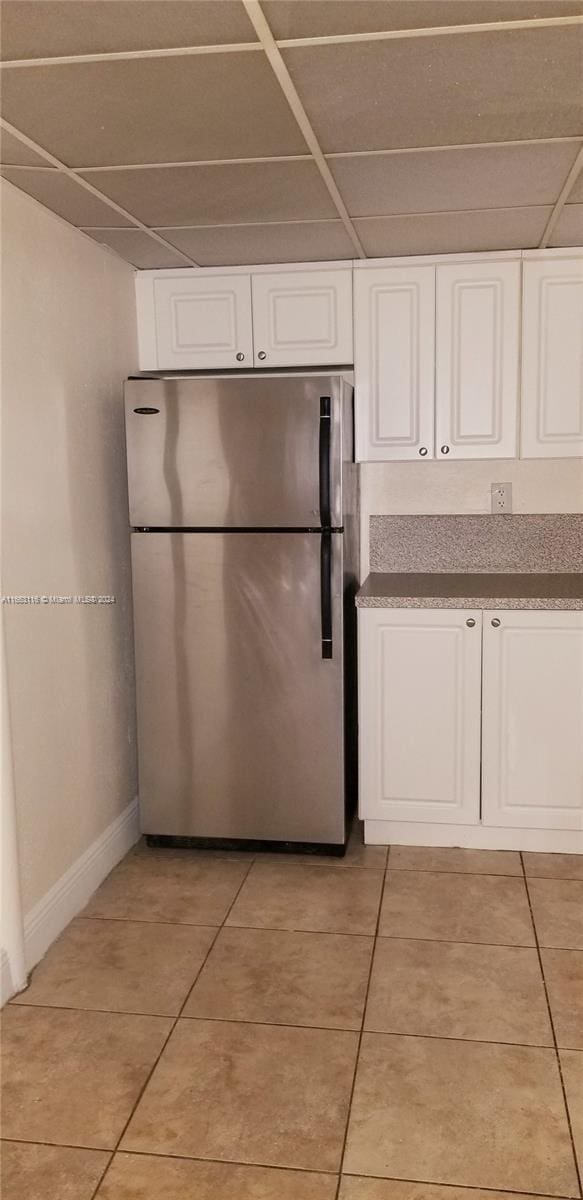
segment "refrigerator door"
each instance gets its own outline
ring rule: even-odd
[[[139,747],[139,788],[144,833],[192,837],[252,839],[341,844],[344,840],[344,821],[342,534],[294,533],[135,533],[132,540]],[[330,587],[325,573],[330,562]]]
[[[206,377],[127,381],[125,395],[130,521],[134,527],[183,528],[317,528],[323,525],[342,526],[342,379],[324,376]]]

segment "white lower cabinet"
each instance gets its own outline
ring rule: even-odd
[[[482,818],[485,825],[583,830],[583,612],[546,611],[501,611],[484,613],[483,666],[483,779]]]
[[[583,851],[583,612],[525,610],[381,609],[359,609],[359,732],[360,816],[364,819],[366,841],[568,851]]]
[[[473,824],[479,820],[480,782],[480,712],[481,612],[425,609],[360,609],[359,614],[360,774],[361,815],[368,819]]]

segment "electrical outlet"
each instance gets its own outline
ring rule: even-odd
[[[492,483],[491,488],[491,512],[495,514],[503,514],[512,512],[512,483]]]

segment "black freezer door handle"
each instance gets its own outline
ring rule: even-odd
[[[320,571],[321,593],[321,654],[323,659],[332,659],[333,655],[332,624],[332,533],[324,531],[321,535],[321,552]]]
[[[320,523],[323,528],[329,528],[331,524],[331,464],[330,460],[331,444],[331,397],[320,397],[319,449],[319,493]]]

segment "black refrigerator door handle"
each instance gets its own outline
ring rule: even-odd
[[[321,655],[323,659],[332,659],[333,655],[332,626],[332,534],[324,531],[321,535],[320,575],[321,591]]]
[[[331,464],[330,460],[331,444],[331,397],[320,397],[319,451],[319,494],[320,522],[322,527],[327,528],[331,527]]]

